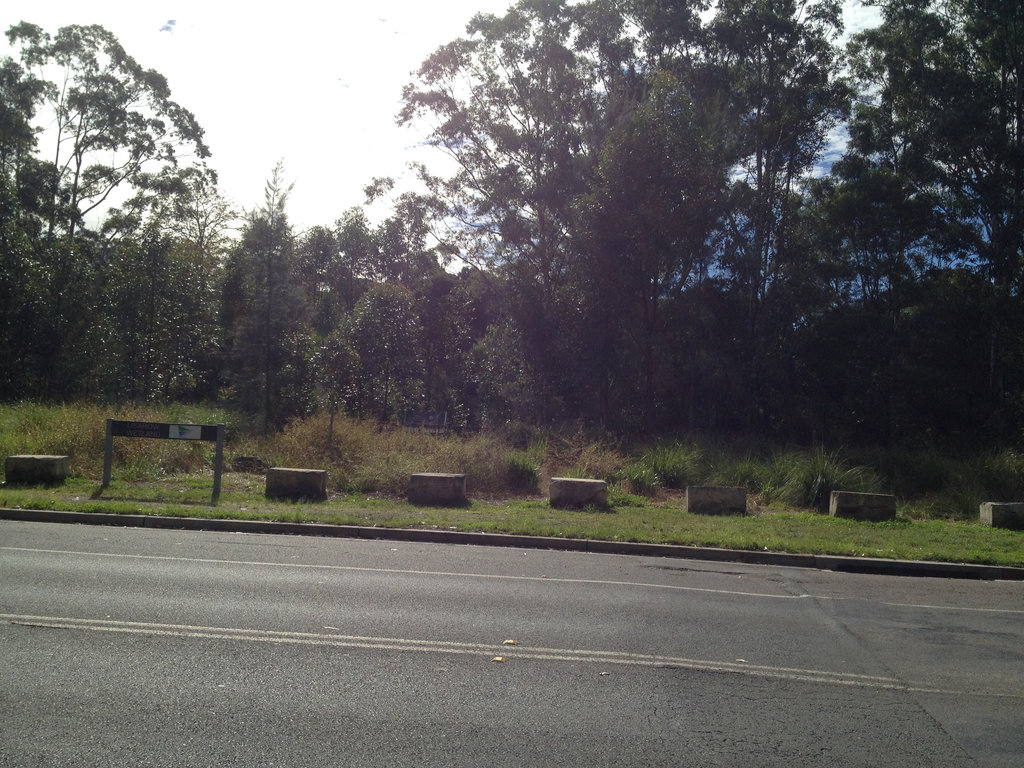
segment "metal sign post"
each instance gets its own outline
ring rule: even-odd
[[[113,437],[161,439],[215,442],[214,481],[212,503],[216,504],[220,496],[225,424],[201,425],[130,421],[122,421],[109,418],[106,421],[103,480],[102,487],[107,487],[111,481],[113,450]]]

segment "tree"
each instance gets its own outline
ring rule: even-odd
[[[790,241],[791,227],[800,204],[800,187],[829,141],[830,132],[847,113],[850,92],[838,72],[839,54],[835,42],[842,28],[840,0],[724,0],[718,7],[711,26],[713,56],[729,96],[737,124],[738,162],[728,217],[722,239],[720,261],[744,299],[746,320],[743,356],[748,362],[743,399],[749,404],[748,427],[765,426],[771,408],[763,368],[765,344],[793,325],[788,306],[772,301],[773,287],[785,277],[787,260],[794,256]]]
[[[337,242],[339,261],[331,289],[345,313],[350,313],[371,279],[372,269],[371,265],[375,257],[376,247],[372,227],[363,208],[353,207],[345,212],[340,220],[336,222],[334,231]]]
[[[408,288],[392,283],[374,285],[360,299],[353,314],[351,326],[351,343],[359,358],[360,411],[375,412],[382,422],[386,422],[397,408],[413,406],[418,403],[422,368],[419,321],[415,313],[413,297]]]
[[[36,131],[33,124],[37,107],[41,100],[45,89],[44,83],[33,77],[17,62],[8,57],[0,61],[0,170],[12,183],[16,181],[20,169],[36,149]]]
[[[334,425],[336,415],[344,406],[355,412],[358,405],[358,394],[359,358],[352,344],[350,323],[346,321],[335,328],[325,337],[321,339],[311,362],[321,404],[326,407],[330,415],[328,428],[327,443],[329,447],[333,444]]]
[[[30,393],[30,372],[33,367],[27,357],[32,345],[31,337],[33,325],[30,321],[37,298],[29,245],[18,225],[19,211],[15,194],[7,175],[0,172],[0,356],[5,362],[0,368],[0,400],[24,397]]]
[[[571,200],[585,188],[590,150],[586,135],[597,115],[593,68],[572,46],[574,11],[562,0],[519,3],[503,18],[478,14],[466,28],[471,38],[459,39],[440,48],[425,61],[418,72],[419,83],[406,86],[400,123],[429,122],[428,143],[454,159],[458,169],[449,180],[434,180],[434,188],[448,204],[451,215],[463,226],[461,246],[464,257],[483,264],[524,264],[546,285],[556,283],[567,267],[566,257],[572,231]]]
[[[443,221],[446,211],[444,204],[436,196],[406,191],[391,200],[392,212],[369,234],[372,244],[366,266],[367,276],[376,282],[398,282],[414,290],[437,274],[450,260],[454,247],[436,232],[436,227]],[[393,188],[394,181],[389,178],[377,178],[365,189],[369,203],[383,196]]]
[[[186,178],[178,163],[186,154],[200,160],[209,155],[194,117],[171,99],[166,79],[155,71],[142,69],[108,31],[98,26],[65,26],[52,36],[24,21],[7,29],[7,37],[18,57],[0,60],[0,170],[16,201],[14,222],[28,251],[20,253],[17,293],[22,307],[32,306],[35,333],[20,344],[17,354],[25,371],[26,394],[63,399],[112,390],[108,376],[119,376],[105,365],[118,356],[110,350],[116,344],[118,318],[104,314],[118,304],[109,290],[115,272],[123,275],[127,256],[149,259],[157,242],[137,203],[145,198],[151,204],[163,195],[165,206],[171,185]],[[114,202],[116,190],[129,200],[121,210],[112,210],[102,229],[93,222]],[[160,285],[168,296],[176,289]]]
[[[313,330],[322,337],[328,335],[339,323],[344,315],[344,296],[336,290],[343,283],[338,273],[344,268],[335,233],[325,227],[317,226],[305,232],[296,245],[296,276],[302,280],[310,315],[310,320]]]
[[[112,398],[139,401],[193,398],[207,393],[207,372],[209,346],[215,329],[209,309],[209,299],[202,287],[209,277],[187,242],[162,233],[154,223],[133,238],[120,240],[111,245],[105,259],[107,265],[102,291],[102,315],[96,321],[105,324],[103,354],[96,362],[97,379],[106,395]]]
[[[640,410],[643,428],[651,430],[665,417],[660,384],[674,357],[668,344],[666,306],[683,300],[686,289],[707,274],[711,261],[711,238],[723,213],[729,157],[715,130],[720,113],[707,105],[696,106],[684,84],[671,72],[662,70],[650,74],[646,97],[606,140],[592,193],[582,203],[588,225],[584,280],[592,286],[590,326],[602,330],[591,337],[602,347],[594,356],[599,363],[592,375],[604,386],[599,398],[601,421],[606,424],[612,414]],[[615,399],[610,391],[611,380],[619,382]]]
[[[858,152],[897,171],[914,197],[931,199],[936,215],[928,243],[934,251],[956,259],[951,266],[973,265],[995,289],[986,333],[989,428],[1000,428],[999,403],[1023,383],[1008,361],[1018,356],[1012,341],[1018,334],[1009,320],[1018,314],[1024,281],[1024,12],[1018,3],[981,0],[905,0],[901,2],[879,2],[883,23],[854,40],[853,61],[868,96],[859,111]]]
[[[504,16],[477,15],[467,27],[468,36],[441,47],[422,64],[415,83],[405,88],[400,123],[426,123],[429,143],[453,159],[456,170],[448,179],[425,178],[429,189],[443,202],[453,233],[451,242],[465,262],[491,270],[506,286],[507,311],[538,375],[534,390],[552,392],[539,419],[564,417],[566,409],[577,412],[586,396],[585,372],[565,362],[576,357],[584,331],[578,275],[582,233],[576,203],[594,180],[600,148],[621,105],[622,62],[632,47],[622,34],[624,19],[611,5],[591,3],[575,4],[560,0],[522,0]]]
[[[149,165],[174,166],[183,151],[204,159],[210,154],[202,139],[202,131],[192,114],[172,100],[166,78],[155,71],[143,69],[104,27],[72,25],[60,28],[54,37],[37,26],[23,22],[8,29],[7,36],[11,44],[19,47],[23,64],[39,73],[38,81],[45,82],[45,101],[52,113],[52,158],[42,170],[46,177],[46,208],[38,213],[44,218],[43,237],[47,244],[63,233],[70,241],[86,216],[107,202],[113,190],[124,184],[133,185]]]
[[[264,205],[248,214],[239,242],[226,263],[223,289],[222,322],[225,329],[231,381],[239,404],[247,410],[260,414],[265,431],[302,408],[302,369],[305,364],[303,330],[306,308],[295,266],[293,237],[285,207],[291,187],[285,187],[282,164],[278,163],[266,185]]]

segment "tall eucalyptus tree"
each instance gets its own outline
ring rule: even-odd
[[[792,248],[791,232],[800,202],[800,190],[831,139],[831,132],[849,112],[850,90],[841,76],[838,38],[842,30],[842,3],[838,0],[722,0],[710,24],[712,55],[727,87],[736,124],[739,161],[735,167],[729,215],[723,234],[720,261],[743,300],[746,329],[739,353],[747,372],[742,401],[748,404],[747,428],[767,428],[772,408],[771,378],[765,366],[772,356],[786,358],[785,338],[795,319],[787,302],[773,300],[773,288],[787,276],[787,263],[802,256]],[[781,387],[776,394],[785,397]]]
[[[946,256],[951,265],[977,269],[992,288],[986,342],[988,395],[996,412],[1008,392],[1024,385],[1021,344],[1024,280],[1024,8],[1018,3],[995,0],[878,0],[883,23],[855,38],[854,63],[870,97],[859,111],[855,126],[861,128],[862,139],[854,148],[860,155],[899,173],[913,198],[927,197],[936,215],[929,240],[930,252]]]

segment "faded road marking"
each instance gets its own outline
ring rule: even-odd
[[[358,636],[329,633],[314,633],[124,621],[12,614],[0,614],[0,620],[16,626],[184,638],[393,651],[469,655],[489,659],[499,652],[510,662],[521,660],[536,660],[693,670],[810,683],[947,695],[969,695],[996,698],[1023,698],[1009,695],[944,690],[902,681],[896,678],[848,673],[656,655],[581,649],[537,648],[521,645],[510,647],[499,643],[487,644],[388,637]]]

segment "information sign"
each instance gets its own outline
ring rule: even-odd
[[[111,419],[112,436],[119,437],[161,439],[196,440],[215,442],[217,438],[217,425],[176,424],[132,421],[120,421]]]
[[[108,417],[106,424],[106,432],[103,486],[108,486],[111,479],[114,437],[161,439],[216,442],[215,450],[213,503],[217,502],[220,493],[224,435],[224,424],[203,425],[117,420]]]

